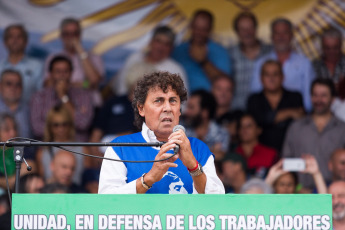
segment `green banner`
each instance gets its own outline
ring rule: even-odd
[[[299,230],[324,230],[332,229],[332,196],[327,194],[320,195],[314,194],[304,195],[300,194],[290,195],[279,195],[275,194],[265,195],[237,195],[233,194],[219,195],[150,195],[146,194],[136,195],[108,195],[86,194],[13,194],[12,219],[12,229],[124,229],[187,229],[191,230],[208,229],[232,229],[241,230],[261,229],[271,230],[275,229],[286,230],[292,229]]]

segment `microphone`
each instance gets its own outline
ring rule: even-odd
[[[27,171],[31,171],[32,169],[32,167],[28,165],[28,164],[24,157],[23,156],[24,163],[25,163],[27,167]]]
[[[177,130],[183,130],[181,131],[185,132],[185,128],[181,125],[176,125],[175,127],[174,125],[173,132],[179,131]],[[177,143],[176,146],[174,149],[174,154],[177,154],[179,151],[180,147]]]

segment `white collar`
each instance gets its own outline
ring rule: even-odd
[[[142,129],[141,134],[142,132],[142,135],[146,142],[158,142],[158,141],[153,131],[148,128],[145,122],[143,122]],[[153,148],[157,149],[161,149],[158,147],[153,147]]]

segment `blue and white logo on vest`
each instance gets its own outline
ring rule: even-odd
[[[170,183],[169,186],[169,194],[188,194],[187,190],[184,188],[184,184],[180,177],[176,175],[176,174],[170,171],[167,171],[163,176],[162,181],[164,181],[164,183]]]

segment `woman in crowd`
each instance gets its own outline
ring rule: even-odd
[[[75,129],[73,119],[70,113],[62,106],[54,106],[48,113],[46,120],[45,128],[44,141],[49,142],[71,142],[75,141]],[[43,147],[38,150],[37,155],[38,172],[43,178],[48,179],[51,177],[51,173],[50,164],[53,157],[59,149],[55,147]],[[81,184],[82,175],[84,168],[89,165],[90,159],[78,154],[75,155],[77,163],[74,175],[73,182],[79,185]],[[65,147],[64,148],[77,152],[81,152],[86,153],[88,149],[81,147]]]
[[[239,130],[238,132],[240,144],[234,151],[242,156],[246,159],[248,173],[251,175],[262,178],[265,176],[269,168],[276,162],[277,158],[277,153],[274,149],[261,144],[258,138],[261,133],[261,129],[256,121],[252,115],[248,114],[244,114],[241,118],[239,124]]]
[[[298,178],[296,173],[288,171],[284,171],[283,167],[283,163],[284,159],[282,159],[272,166],[265,180],[267,184],[271,185],[275,193],[280,194],[306,193],[309,193],[310,191],[300,187],[298,182]],[[322,193],[327,193],[327,189],[326,184],[322,175],[319,169],[318,163],[313,155],[308,154],[303,157],[305,164],[305,169],[302,173],[308,173],[312,175],[317,193],[324,194]]]
[[[18,132],[17,125],[14,117],[9,114],[4,113],[0,115],[0,141],[5,142],[10,139],[16,137]],[[13,188],[15,181],[15,164],[13,156],[13,147],[10,148],[6,147],[5,150],[5,157],[6,171],[9,178],[8,179],[10,188]],[[1,145],[0,168],[0,188],[4,189],[7,187],[6,182],[5,174],[3,165],[2,146]],[[31,158],[30,154],[25,151],[30,149],[24,149],[24,157],[26,158],[27,162],[33,169],[31,172],[34,172],[36,168],[34,162]],[[23,176],[29,173],[26,166],[23,161],[20,174]]]

